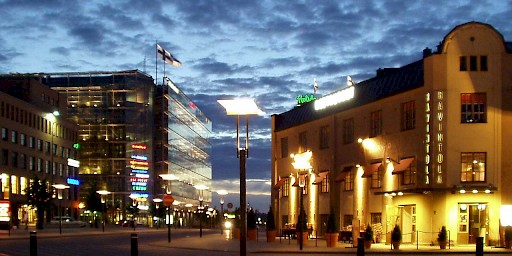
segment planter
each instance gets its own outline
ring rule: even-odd
[[[441,249],[446,249],[447,245],[447,241],[439,241],[440,250]]]
[[[297,244],[300,244],[300,237],[302,233],[302,243],[304,247],[307,243],[308,237],[308,232],[298,232],[296,233],[297,235]]]
[[[258,230],[256,229],[248,229],[247,232],[247,240],[257,240],[257,236]]]
[[[233,238],[236,239],[240,239],[240,229],[238,228],[233,228],[232,232],[233,234]]]
[[[326,233],[326,235],[325,235],[327,247],[336,247],[336,245],[338,241],[338,233]]]
[[[393,249],[395,250],[399,250],[400,244],[400,242],[392,242]]]
[[[365,249],[370,249],[372,244],[372,241],[370,240],[366,240],[365,239],[364,244]]]
[[[266,233],[267,242],[274,242],[276,239],[276,232],[277,234],[276,230],[267,230]]]

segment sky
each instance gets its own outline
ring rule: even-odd
[[[0,0],[0,73],[116,71],[139,69],[161,82],[164,64],[160,61],[157,69],[155,63],[155,46],[157,42],[183,64],[180,68],[166,66],[166,73],[213,122],[211,159],[213,176],[212,191],[227,189],[226,203],[239,204],[239,161],[236,157],[236,122],[234,116],[227,116],[223,108],[217,103],[217,99],[253,98],[266,114],[262,116],[251,116],[249,121],[250,137],[249,158],[247,162],[247,200],[250,206],[262,212],[267,212],[270,204],[271,150],[271,116],[294,108],[297,95],[313,93],[313,79],[317,80],[320,95],[335,91],[346,85],[346,77],[350,76],[357,82],[374,77],[378,68],[400,67],[422,58],[422,50],[427,47],[434,49],[455,26],[472,21],[490,24],[508,41],[512,41],[512,27],[510,21],[512,10],[512,1],[482,0],[478,1],[404,0],[355,1],[305,0],[292,1],[284,0],[217,0],[213,1],[197,0],[92,0],[84,1],[62,0]],[[214,192],[212,204],[220,208],[218,195]]]

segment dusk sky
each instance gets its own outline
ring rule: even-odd
[[[512,27],[510,21],[512,10],[512,1],[483,0],[479,1],[408,1],[404,0],[360,1],[265,1],[233,0],[199,1],[192,0],[154,1],[134,0],[130,1],[0,0],[0,73],[13,73],[117,71],[139,69],[162,82],[163,62],[158,63],[158,77],[155,71],[155,43],[157,42],[183,64],[180,68],[166,66],[166,73],[213,122],[212,144],[213,184],[212,191],[226,188],[229,192],[226,201],[237,205],[239,193],[239,162],[236,156],[236,125],[234,116],[228,116],[216,100],[238,97],[252,97],[267,115],[250,117],[250,157],[247,162],[248,204],[266,213],[270,203],[271,116],[294,108],[296,95],[313,93],[313,78],[317,80],[320,94],[326,94],[345,86],[348,74],[357,82],[373,77],[378,68],[400,67],[422,58],[422,50],[427,47],[434,49],[455,26],[472,21],[490,24],[508,41],[512,41]],[[214,192],[213,204],[219,206],[219,199]]]

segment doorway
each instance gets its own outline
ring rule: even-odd
[[[487,239],[488,227],[488,209],[487,204],[469,204],[469,235],[468,244],[475,244],[477,237],[484,237],[484,245]]]

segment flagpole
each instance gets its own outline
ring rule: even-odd
[[[155,75],[156,73],[155,82],[157,86],[158,84],[158,42],[159,41],[155,40]]]

